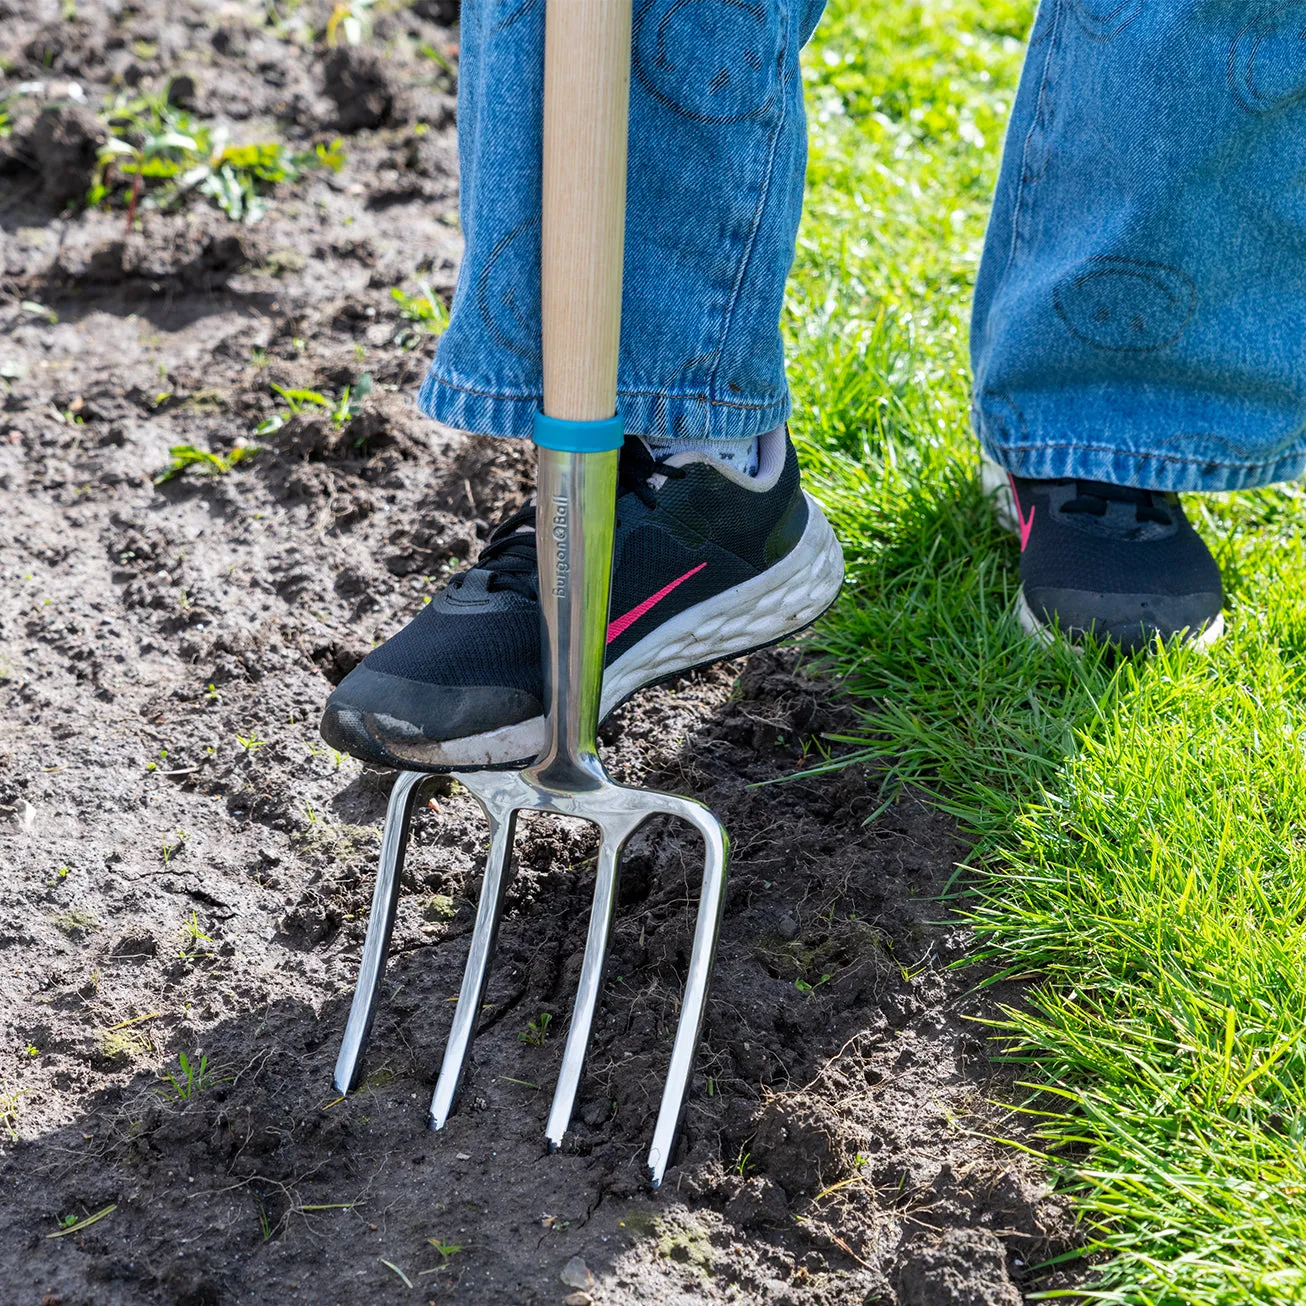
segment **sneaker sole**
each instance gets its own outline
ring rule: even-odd
[[[808,524],[797,546],[768,570],[675,616],[637,643],[605,670],[600,713],[600,721],[641,690],[702,667],[773,645],[813,624],[836,601],[845,575],[841,548],[817,502],[805,494],[809,509]],[[369,722],[366,730],[377,752],[396,767],[434,772],[502,768],[524,765],[539,755],[545,743],[545,723],[542,715],[509,726],[453,740],[429,743],[411,751],[391,740],[379,738]]]
[[[991,499],[1000,526],[1019,539],[1020,533],[1019,517],[1007,472],[986,454],[982,454],[980,472],[981,488],[986,497]],[[1022,587],[1017,595],[1016,616],[1023,633],[1030,638],[1050,648],[1060,640],[1067,644],[1077,653],[1082,653],[1082,649],[1075,640],[1040,620],[1027,601]],[[1184,634],[1185,642],[1198,649],[1207,650],[1223,636],[1225,625],[1223,613],[1218,613],[1215,618],[1195,634]]]

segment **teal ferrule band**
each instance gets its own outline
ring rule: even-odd
[[[535,413],[533,437],[535,445],[555,451],[573,453],[595,453],[616,450],[622,447],[624,439],[624,421],[620,416],[594,421],[575,421],[551,418],[541,413]]]

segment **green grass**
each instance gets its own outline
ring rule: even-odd
[[[968,420],[967,311],[1005,121],[1033,4],[948,0],[834,1],[804,61],[812,122],[809,202],[786,315],[796,406],[794,429],[809,476],[846,542],[852,586],[817,638],[861,715],[856,754],[884,771],[887,799],[907,784],[924,791],[975,839],[976,885],[959,905],[977,924],[980,955],[1002,973],[1031,981],[995,1036],[1021,1065],[1050,1172],[1073,1199],[1096,1262],[1088,1297],[1143,1306],[1306,1302],[1306,541],[1298,486],[1188,501],[1226,572],[1229,635],[1208,657],[1177,647],[1132,660],[1028,645],[1014,625],[1018,554],[980,493]]]

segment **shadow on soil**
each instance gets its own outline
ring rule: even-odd
[[[519,836],[514,885],[460,1111],[441,1136],[426,1130],[426,1112],[464,961],[476,886],[452,893],[453,865],[477,862],[477,818],[469,801],[445,783],[418,820],[386,985],[360,1092],[339,1101],[330,1080],[350,994],[340,986],[320,1003],[278,996],[168,1048],[173,1085],[150,1070],[96,1094],[72,1124],[16,1146],[0,1167],[6,1200],[5,1300],[28,1304],[442,1301],[545,1303],[586,1288],[596,1301],[1019,1303],[1032,1266],[1070,1245],[1067,1215],[1015,1155],[985,1140],[1021,1131],[995,1100],[1008,1094],[970,1017],[986,1012],[969,973],[948,970],[969,939],[935,902],[962,851],[944,824],[909,797],[866,826],[878,802],[875,783],[859,770],[760,788],[749,786],[799,767],[804,741],[842,724],[787,654],[761,654],[749,661],[733,698],[721,672],[660,692],[606,730],[620,769],[711,802],[736,835],[736,854],[715,982],[677,1164],[656,1195],[643,1182],[643,1164],[676,1020],[700,862],[696,842],[673,827],[642,830],[627,855],[608,977],[573,1129],[563,1154],[547,1156],[542,1136],[584,941],[593,843],[585,828],[531,820]],[[350,974],[358,953],[376,843],[356,832],[380,822],[388,779],[368,773],[339,792],[337,833],[277,934],[293,950],[336,951]],[[667,766],[644,771],[643,748],[710,705]],[[172,964],[218,981],[249,963],[199,946]],[[56,1239],[60,1219],[115,1208],[95,1225]],[[156,964],[152,943],[141,956],[122,949],[109,965]],[[205,1072],[188,1084],[176,1054]],[[113,1060],[111,1037],[93,1054]]]

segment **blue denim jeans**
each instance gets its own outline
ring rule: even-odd
[[[820,16],[825,0],[635,0],[628,212],[618,406],[630,432],[665,438],[740,438],[768,431],[787,419],[790,405],[779,326],[784,287],[793,255],[804,185],[807,141],[798,55]],[[539,276],[544,0],[463,0],[458,114],[464,255],[447,328],[419,399],[427,414],[462,431],[527,437],[541,400]]]
[[[1297,477],[1306,469],[1306,40],[1306,0],[1043,0],[1015,105],[976,293],[972,329],[975,425],[987,450],[1010,471],[1031,478],[1083,478],[1164,490],[1229,490]]]

